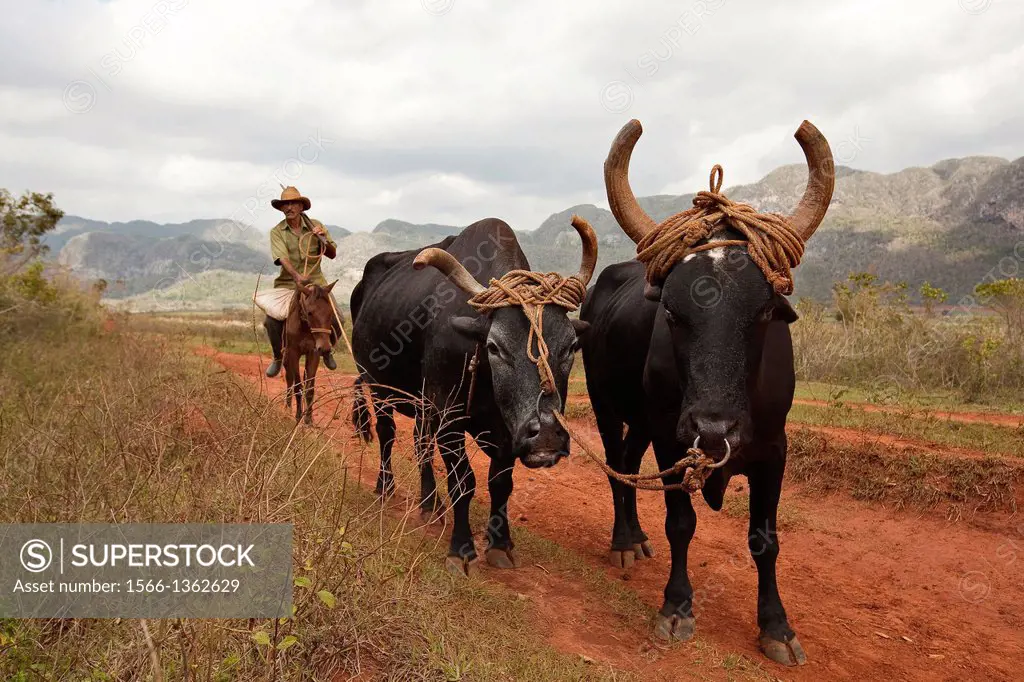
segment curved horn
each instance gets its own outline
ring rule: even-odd
[[[474,296],[486,290],[465,268],[462,264],[449,253],[441,249],[432,247],[423,250],[416,257],[413,263],[413,269],[420,270],[429,265],[439,270],[470,296]]]
[[[650,231],[656,227],[656,223],[639,205],[630,187],[628,179],[628,168],[632,151],[642,132],[642,126],[638,120],[632,119],[622,127],[613,141],[604,165],[605,184],[610,208],[618,223],[633,242],[637,243]]]
[[[801,201],[790,218],[794,227],[806,242],[811,237],[823,219],[829,207],[834,188],[835,171],[832,153],[826,140],[819,130],[805,119],[794,135],[804,153],[809,172],[807,185]]]
[[[582,253],[580,269],[576,276],[580,279],[585,286],[589,283],[596,268],[598,253],[597,237],[593,229],[585,219],[577,215],[572,215],[572,225],[579,235],[582,242]]]

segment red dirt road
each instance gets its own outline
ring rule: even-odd
[[[603,593],[573,575],[541,568],[533,557],[521,556],[523,567],[512,572],[481,566],[483,579],[495,579],[534,604],[538,622],[556,648],[653,679],[724,679],[760,675],[757,671],[727,670],[716,663],[728,654],[741,654],[774,678],[805,680],[834,679],[883,680],[1020,679],[1024,652],[1024,518],[999,519],[991,531],[909,511],[896,512],[841,496],[820,497],[787,482],[780,511],[781,553],[778,564],[780,588],[789,617],[808,655],[808,665],[790,670],[766,660],[756,648],[756,574],[746,546],[745,478],[733,479],[723,512],[713,513],[698,495],[693,498],[700,522],[690,550],[690,577],[696,591],[697,639],[662,649],[651,645],[646,620],[617,613]],[[618,582],[624,573],[605,564],[613,516],[607,480],[593,463],[576,455],[550,470],[517,469],[510,518],[514,528],[526,528],[577,553],[590,565]],[[640,491],[639,514],[658,556],[638,563],[623,586],[648,608],[658,609],[669,566],[669,549],[663,533],[664,505],[661,494]],[[257,357],[207,352],[202,353],[275,396],[284,389],[283,379],[265,380]],[[347,404],[333,422],[334,404],[320,406],[315,420],[328,434],[351,443]],[[487,459],[473,446],[470,457],[479,483],[475,503],[487,505]],[[321,371],[317,380],[321,388],[341,389],[350,385],[353,377]],[[375,442],[367,448],[363,480],[371,485],[376,475],[377,449]],[[396,457],[409,450],[411,424],[402,419]],[[576,422],[591,444],[600,443],[594,428]],[[405,488],[398,496],[418,493]],[[433,535],[448,531],[434,526]]]

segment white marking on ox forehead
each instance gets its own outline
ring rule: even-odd
[[[685,263],[699,255],[704,255],[711,259],[716,267],[725,259],[725,250],[728,245],[724,245],[719,247],[715,247],[699,252],[689,254],[683,258],[682,262]],[[717,236],[713,236],[708,239],[708,242],[728,241],[727,237]]]

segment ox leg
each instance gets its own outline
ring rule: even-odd
[[[380,447],[380,467],[375,490],[380,497],[385,499],[393,495],[395,488],[394,477],[391,462],[392,450],[396,432],[395,423],[393,415],[394,407],[387,399],[383,398],[374,400],[374,406],[376,417],[376,431]]]
[[[654,556],[654,550],[647,535],[641,528],[638,516],[636,488],[626,485],[622,485],[623,493],[623,508],[630,533],[635,559],[639,560],[645,557],[649,558]],[[638,474],[645,451],[650,444],[650,437],[641,430],[630,427],[625,441],[625,471],[629,474]]]
[[[305,371],[302,384],[306,402],[303,420],[306,425],[312,425],[313,421],[312,416],[312,409],[315,393],[315,378],[319,363],[319,353],[312,352],[307,354],[305,364]]]
[[[509,452],[509,448],[503,449],[487,443],[483,448],[490,458],[488,478],[489,493],[491,500],[491,508],[486,533],[487,547],[485,553],[486,560],[489,565],[499,568],[519,568],[520,562],[514,551],[508,515],[508,504],[513,488],[513,471],[515,459],[510,457],[501,458],[502,451]]]
[[[629,526],[624,511],[624,485],[611,476],[608,477],[612,493],[614,516],[609,561],[615,568],[630,568],[634,562],[633,547]],[[625,473],[624,455],[624,445],[622,435],[623,423],[616,417],[603,410],[595,403],[593,407],[608,466],[618,473]]]
[[[432,415],[424,414],[418,414],[415,423],[415,439],[416,456],[420,477],[420,507],[421,517],[428,523],[434,521],[441,510],[441,506],[439,502],[433,467],[434,445],[434,435],[437,429],[438,422]]]
[[[693,611],[693,589],[688,576],[688,549],[696,528],[697,519],[689,495],[679,490],[665,491],[666,511],[665,531],[671,550],[671,564],[669,580],[665,587],[663,606],[655,618],[654,637],[663,640],[687,641],[694,635],[695,619]],[[670,468],[683,454],[672,437],[660,445],[654,444],[660,470]],[[665,483],[681,482],[682,476],[666,477]]]
[[[641,545],[645,544],[650,552],[647,556],[653,556],[653,551],[637,520],[635,489],[609,476],[608,480],[612,491],[614,516],[609,562],[616,568],[628,569],[646,553]],[[595,404],[594,410],[606,457],[606,463],[617,473],[636,473],[639,469],[641,459],[647,444],[647,438],[637,454],[635,443],[638,437],[631,438],[635,432],[631,428],[626,439],[622,438],[623,422],[617,417]]]
[[[438,436],[438,445],[447,470],[448,493],[453,510],[454,523],[446,565],[449,571],[456,575],[473,577],[477,572],[477,554],[470,527],[469,516],[470,503],[475,493],[475,476],[465,450],[465,433],[461,430],[446,425]]]
[[[748,534],[748,545],[758,573],[758,624],[760,629],[759,642],[762,652],[771,659],[786,666],[803,665],[806,661],[806,656],[798,639],[789,624],[778,590],[776,575],[776,562],[779,552],[779,544],[777,534],[777,511],[781,490],[785,464],[784,445],[782,450],[749,464],[747,473],[750,490],[750,514]]]

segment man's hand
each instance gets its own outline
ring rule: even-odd
[[[318,236],[322,237],[326,237],[326,230],[320,225],[314,223],[312,226],[312,232]]]
[[[296,281],[302,286],[308,286],[312,281],[310,277],[302,275],[297,275]]]

